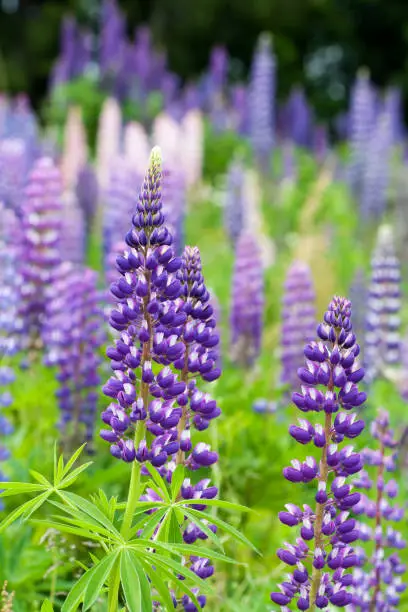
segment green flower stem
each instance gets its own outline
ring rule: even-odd
[[[133,515],[141,494],[141,464],[135,460],[132,464],[131,476],[127,501],[126,508],[121,528],[121,533],[126,540],[129,536],[132,523]],[[135,448],[137,449],[145,433],[143,421],[138,421],[136,426],[134,444],[135,442]]]

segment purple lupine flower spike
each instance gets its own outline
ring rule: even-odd
[[[126,234],[126,241],[129,248],[116,259],[121,278],[110,287],[117,304],[110,314],[110,325],[120,334],[114,345],[106,351],[112,362],[113,375],[104,386],[104,394],[112,398],[112,402],[102,415],[103,422],[111,428],[102,430],[101,437],[111,443],[111,454],[127,462],[137,461],[142,463],[149,460],[154,467],[162,467],[167,460],[178,452],[177,426],[181,418],[186,386],[167,366],[183,356],[185,347],[179,340],[178,332],[186,317],[181,299],[182,284],[175,276],[182,264],[182,259],[174,256],[171,236],[164,224],[161,188],[162,179],[160,150],[156,147],[152,152],[149,167],[144,179],[132,223],[132,229]],[[155,438],[149,447],[145,435],[146,425]],[[160,372],[154,373],[152,361],[166,366]]]
[[[87,234],[90,233],[97,208],[98,200],[98,184],[96,174],[91,165],[85,166],[79,171],[75,191],[78,203],[83,212],[85,219]]]
[[[190,435],[193,430],[201,431],[209,427],[211,421],[220,415],[220,410],[215,400],[207,393],[203,393],[199,388],[199,381],[211,382],[217,380],[221,373],[219,365],[219,338],[216,328],[216,322],[209,292],[206,288],[202,271],[199,248],[186,246],[183,253],[183,266],[177,274],[183,288],[182,297],[186,318],[181,333],[181,338],[185,348],[184,355],[174,362],[175,367],[181,371],[180,377],[187,385],[183,402],[179,401],[182,405],[182,416],[177,427],[180,448],[176,458],[176,464],[182,463],[194,471],[214,464],[218,459],[217,453],[211,450],[210,445],[200,442],[194,445]],[[194,486],[189,478],[185,478],[180,493],[184,499],[199,498],[208,499],[217,496],[217,487],[212,486],[209,479],[201,480]],[[208,559],[190,556],[191,570],[203,579],[210,577],[215,570]],[[193,544],[199,539],[206,539],[206,535],[194,523],[188,522],[184,525],[183,538],[186,543]],[[180,602],[186,612],[190,609],[191,602],[185,596]],[[198,504],[196,509],[204,510],[206,505]],[[202,595],[201,608],[205,605],[206,598]],[[216,530],[215,526],[209,524],[209,529]]]
[[[20,271],[22,279],[20,294],[20,314],[24,322],[24,332],[29,350],[37,350],[42,346],[41,335],[44,319],[47,300],[46,293],[46,288],[52,285],[58,274],[58,267],[61,261],[60,247],[61,213],[62,204],[61,199],[62,190],[60,173],[51,158],[41,158],[36,163],[30,174],[22,207],[22,248],[24,252],[24,258]]]
[[[297,371],[304,363],[304,345],[314,339],[316,322],[315,304],[315,295],[311,273],[309,267],[302,262],[296,262],[289,268],[284,286],[285,291],[282,302],[282,319],[281,342],[282,346],[281,359],[282,368],[281,377],[281,383],[289,384],[292,389],[298,383]]]
[[[244,218],[244,203],[245,173],[243,164],[240,159],[234,159],[231,163],[228,169],[226,180],[226,186],[224,212],[224,222],[226,231],[230,239],[231,243],[235,246],[243,228]]]
[[[344,607],[352,602],[352,596],[346,588],[352,578],[345,572],[358,564],[358,558],[351,544],[360,536],[355,520],[349,518],[349,512],[360,500],[360,494],[352,490],[352,485],[347,482],[349,476],[360,471],[362,463],[359,453],[354,450],[352,445],[340,446],[345,438],[352,439],[359,435],[365,426],[351,411],[365,402],[366,395],[357,388],[364,375],[364,371],[356,361],[360,350],[351,326],[351,304],[346,298],[334,297],[325,313],[323,323],[317,327],[318,341],[308,343],[304,348],[305,366],[297,371],[302,384],[300,392],[293,393],[293,401],[302,413],[314,412],[324,414],[324,419],[312,423],[306,418],[301,418],[297,425],[292,425],[289,430],[290,435],[302,445],[312,445],[319,449],[317,459],[312,454],[303,461],[294,460],[283,471],[285,478],[292,483],[314,483],[316,487],[315,508],[305,505],[302,509],[295,505],[288,503],[285,511],[279,514],[280,521],[287,526],[300,528],[300,535],[294,544],[287,544],[277,552],[279,559],[293,568],[293,572],[286,581],[279,585],[279,592],[271,593],[271,599],[285,610],[289,610],[291,605],[303,610],[327,609],[329,605]]]
[[[24,140],[18,137],[0,140],[0,200],[5,203],[7,207],[12,208],[17,214],[21,214],[21,209],[24,185],[27,179],[28,167],[29,163],[26,144]]]
[[[249,91],[249,131],[254,155],[261,169],[266,172],[269,168],[271,154],[275,138],[274,131],[275,127],[274,123],[276,79],[276,63],[272,50],[271,39],[269,35],[263,34],[259,39],[252,63]]]
[[[235,361],[244,366],[251,366],[259,355],[261,347],[262,337],[264,301],[263,276],[263,269],[260,252],[256,240],[252,235],[244,233],[239,237],[236,248],[234,273],[232,283],[231,312],[230,324],[231,330],[231,346],[232,356]]]
[[[7,209],[0,203],[0,360],[6,356],[10,356],[16,353],[18,349],[18,333],[21,328],[21,322],[18,317],[18,295],[19,277],[16,273],[16,265],[18,254],[15,243],[13,239],[16,235],[16,220],[12,211]],[[3,437],[12,433],[13,429],[6,417],[1,414],[1,408],[9,406],[12,402],[12,397],[7,387],[14,379],[14,372],[9,366],[0,365],[0,462],[7,461],[10,452],[3,446]],[[0,468],[0,480],[4,480],[5,476]],[[0,502],[0,511],[3,506]]]
[[[103,246],[105,258],[109,256],[113,248],[118,242],[122,241],[129,227],[129,221],[135,209],[137,201],[137,195],[134,188],[134,184],[138,182],[134,172],[123,161],[117,162],[112,168],[108,186],[104,195],[103,210]]]
[[[401,355],[400,338],[401,281],[400,265],[395,253],[393,232],[391,226],[384,225],[379,228],[377,242],[371,264],[371,277],[366,308],[366,330],[364,358],[368,381],[374,380],[378,375],[386,373],[387,368],[391,368],[399,363]]]
[[[312,113],[303,89],[300,87],[293,87],[286,105],[286,131],[285,136],[291,140],[296,144],[303,147],[308,147],[311,143],[312,119]]]
[[[71,453],[83,441],[90,443],[93,438],[100,380],[98,369],[101,361],[99,350],[104,340],[104,336],[100,329],[100,322],[102,314],[99,304],[100,297],[97,288],[97,273],[87,268],[75,268],[69,262],[60,265],[58,280],[49,289],[49,298],[46,309],[46,320],[43,331],[43,335],[47,349],[45,360],[46,365],[56,366],[59,387],[56,393],[60,410],[60,420],[59,424],[62,446]]]
[[[362,540],[371,543],[371,555],[367,556],[363,550],[360,551],[362,567],[356,568],[353,573],[353,598],[350,612],[365,612],[381,610],[392,612],[400,609],[400,598],[407,586],[402,577],[406,570],[406,566],[400,559],[398,551],[407,547],[400,531],[387,522],[401,522],[404,518],[404,508],[393,502],[398,495],[398,486],[395,480],[386,475],[396,470],[396,450],[399,444],[390,428],[388,412],[381,410],[371,426],[371,438],[377,441],[378,449],[365,449],[362,453],[362,458],[367,471],[363,471],[354,482],[354,486],[363,491],[360,501],[353,509],[353,513],[367,518],[359,527]],[[369,495],[372,489],[374,494]]]
[[[390,119],[386,114],[382,114],[378,118],[367,147],[365,165],[363,170],[360,206],[362,216],[366,219],[372,217],[379,220],[387,208],[387,189],[388,185],[391,147],[391,128]]]
[[[356,195],[361,193],[364,169],[366,162],[366,155],[376,117],[376,96],[367,71],[363,68],[358,74],[350,95],[350,106],[348,119],[349,123],[349,136],[351,152],[351,157],[349,171],[349,179],[350,185]]]
[[[85,223],[83,211],[80,207],[74,195],[68,192],[63,195],[62,218],[60,244],[61,257],[63,261],[69,261],[77,265],[84,265],[86,242],[86,236]]]

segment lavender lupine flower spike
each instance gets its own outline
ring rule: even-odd
[[[393,232],[391,226],[383,225],[379,229],[376,247],[371,264],[371,280],[368,291],[366,323],[367,330],[365,340],[364,360],[368,380],[371,381],[381,373],[386,373],[387,368],[393,367],[399,363],[401,354],[400,339],[400,323],[401,291],[400,286],[401,278],[399,262],[395,254]]]
[[[364,429],[364,422],[357,419],[351,410],[365,402],[366,394],[359,391],[357,384],[364,377],[364,371],[357,363],[359,349],[351,324],[351,304],[346,298],[334,297],[317,330],[319,341],[307,344],[304,351],[307,363],[297,372],[302,383],[301,392],[292,394],[294,403],[304,413],[315,412],[324,414],[324,422],[313,424],[303,417],[297,425],[292,425],[289,430],[292,437],[302,445],[311,444],[321,450],[319,460],[309,455],[304,462],[293,460],[292,465],[284,469],[284,477],[291,483],[316,483],[315,509],[305,504],[303,510],[292,504],[286,504],[286,511],[280,513],[279,518],[282,523],[291,527],[300,526],[300,536],[294,545],[288,544],[277,552],[279,559],[293,568],[293,574],[279,586],[280,592],[271,593],[271,599],[285,610],[296,603],[298,610],[328,609],[329,603],[341,608],[351,603],[351,595],[346,588],[350,583],[352,577],[346,574],[346,570],[357,565],[358,559],[351,545],[359,536],[355,520],[349,517],[349,512],[360,500],[360,494],[352,491],[352,486],[347,483],[347,477],[358,472],[362,466],[361,456],[350,445],[339,447],[344,438],[354,439]]]
[[[254,154],[260,167],[266,172],[269,167],[270,158],[274,141],[274,118],[276,66],[271,44],[271,38],[267,33],[260,36],[255,53],[251,70],[249,97],[249,132]]]
[[[391,126],[390,119],[384,112],[377,120],[370,139],[366,153],[366,159],[362,179],[362,186],[360,202],[361,215],[366,219],[372,217],[379,219],[385,211],[387,202],[387,189],[389,177],[389,172],[391,148]]]
[[[65,450],[71,452],[84,441],[90,443],[93,437],[98,397],[97,388],[100,382],[98,368],[100,363],[99,350],[104,340],[104,336],[99,324],[102,316],[97,288],[97,273],[88,268],[75,268],[69,263],[65,263],[60,266],[58,279],[49,289],[49,299],[46,311],[46,321],[43,334],[47,348],[45,364],[57,367],[57,379],[60,385],[56,393],[61,413],[59,425],[62,444]]]
[[[15,228],[16,220],[12,211],[5,208],[4,205],[0,204],[0,362],[5,357],[15,354],[18,348],[17,335],[21,325],[17,313],[19,277],[16,273],[17,251],[13,239],[16,234]],[[6,417],[1,414],[1,409],[11,404],[12,398],[7,388],[8,384],[14,380],[14,371],[9,367],[1,364],[0,369],[0,463],[8,459],[10,453],[3,445],[3,437],[12,433],[13,429]],[[0,468],[0,479],[6,479]],[[0,501],[0,510],[4,507]]]
[[[349,134],[351,153],[351,161],[349,171],[349,181],[352,188],[356,195],[361,192],[363,173],[366,161],[366,154],[375,121],[376,110],[376,96],[367,71],[363,69],[359,71],[355,83],[351,92],[349,115]]]
[[[315,299],[315,294],[313,286],[313,281],[308,265],[301,262],[295,262],[288,271],[284,287],[285,291],[282,302],[282,321],[281,340],[282,346],[281,361],[282,367],[281,382],[288,384],[293,388],[297,383],[297,369],[303,365],[304,358],[303,351],[305,343],[312,341],[314,337],[316,316],[314,303]]]
[[[380,411],[371,428],[372,438],[378,441],[378,450],[366,449],[362,451],[362,458],[370,473],[362,472],[354,483],[355,487],[366,491],[357,505],[353,507],[353,512],[358,515],[363,515],[372,520],[372,528],[365,522],[360,527],[361,538],[365,541],[373,543],[373,552],[368,560],[362,551],[361,565],[366,562],[362,568],[355,568],[353,575],[353,599],[350,612],[361,612],[382,611],[393,612],[400,609],[400,597],[407,585],[401,581],[407,567],[401,562],[397,551],[406,547],[406,543],[399,532],[386,522],[392,521],[396,523],[404,519],[404,509],[392,502],[398,495],[398,485],[394,479],[386,480],[386,474],[396,470],[396,448],[399,442],[393,438],[393,433],[389,426],[389,417],[387,411]],[[374,488],[373,499],[368,497],[369,491]],[[372,473],[374,478],[370,479]]]
[[[232,356],[234,360],[244,366],[251,366],[260,353],[262,336],[264,300],[263,285],[263,268],[259,249],[256,240],[249,234],[244,233],[240,236],[236,247],[235,264],[232,282],[231,313],[230,321],[231,331],[231,346]]]
[[[225,228],[229,236],[231,243],[235,245],[242,231],[244,219],[244,188],[245,174],[243,165],[241,159],[236,159],[229,165],[226,181],[226,188],[224,212],[224,220]]]
[[[114,374],[104,387],[104,393],[114,399],[102,415],[102,419],[112,429],[102,431],[100,436],[111,443],[111,454],[128,462],[137,461],[141,462],[150,461],[154,467],[162,467],[170,457],[178,452],[177,427],[181,417],[187,384],[165,368],[156,375],[152,367],[152,362],[168,365],[183,357],[185,349],[177,334],[179,328],[186,320],[182,302],[177,300],[182,292],[182,285],[175,275],[183,263],[181,258],[174,257],[171,235],[163,224],[161,189],[161,158],[160,149],[154,148],[151,155],[150,164],[143,183],[133,221],[133,226],[126,236],[126,241],[130,248],[116,259],[121,278],[111,286],[111,291],[117,302],[117,307],[111,311],[110,325],[121,334],[114,346],[107,350]],[[145,423],[155,437],[149,449],[145,436]]]
[[[21,289],[21,308],[20,312],[25,324],[25,333],[29,349],[39,349],[42,343],[41,336],[47,299],[46,294],[46,288],[52,285],[57,276],[57,270],[61,260],[59,244],[61,225],[61,175],[51,158],[41,158],[36,163],[29,176],[29,181],[25,191],[25,197],[22,208],[22,247],[24,251],[24,259],[21,269],[22,282]]]

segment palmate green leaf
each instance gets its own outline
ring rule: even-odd
[[[212,515],[208,517],[211,522],[233,537],[236,540],[249,547],[253,550],[258,554],[261,554],[251,542],[242,534],[238,530],[221,519]],[[200,521],[199,525],[201,529],[203,516],[201,512],[194,509],[190,508],[186,515],[191,516],[196,518],[196,520]]]
[[[61,612],[74,612],[78,607],[83,597],[86,588],[89,582],[92,577],[91,570],[87,570],[81,577],[74,585],[68,594],[66,599],[61,608]]]
[[[79,457],[84,449],[86,445],[86,443],[83,444],[83,445],[76,450],[66,464],[63,470],[62,475],[65,477],[68,473],[73,465]]]
[[[52,484],[40,473],[35,470],[30,470],[30,473],[35,480],[43,485],[44,485],[49,488],[53,487],[52,486]]]
[[[69,516],[62,517],[58,515],[59,518],[65,521],[72,521],[73,524],[91,529],[97,533],[104,534],[108,534],[110,539],[120,542],[122,541],[121,536],[116,534],[118,532],[107,529],[101,525],[101,523],[93,519],[90,515],[83,512],[67,500],[68,505],[61,504],[61,503],[54,500],[50,500],[50,504],[51,504],[64,512]],[[60,496],[64,499],[66,493],[60,493]]]
[[[182,536],[181,532],[180,525],[177,519],[176,514],[171,508],[164,519],[159,535],[161,536],[161,540],[165,542],[178,543],[182,543]]]
[[[115,497],[108,498],[103,490],[99,489],[97,495],[91,495],[91,501],[108,517],[111,522],[113,522],[115,517],[115,513],[117,508],[117,498]]]
[[[184,466],[180,464],[176,468],[172,475],[171,484],[171,490],[173,504],[175,502],[180,492],[181,486],[184,480],[184,475],[185,473]]]
[[[152,609],[152,603],[150,586],[143,567],[135,551],[131,550],[124,550],[121,554],[120,574],[122,587],[129,612],[144,612]]]
[[[106,528],[109,532],[115,533],[116,536],[121,537],[119,532],[110,520],[99,508],[89,501],[80,496],[70,492],[64,492],[63,496],[64,500],[65,498],[80,510],[82,511]]]
[[[64,462],[63,457],[61,454],[54,469],[54,484],[57,488],[62,478],[64,469]]]
[[[106,543],[106,538],[99,535],[92,531],[69,525],[50,520],[35,520],[32,524],[39,525],[45,527],[54,529],[64,533],[69,533],[73,535],[102,543]]]
[[[145,525],[142,532],[142,536],[145,538],[150,538],[153,534],[156,528],[159,524],[162,519],[166,514],[168,512],[168,508],[163,508],[153,513]]]
[[[17,508],[4,519],[0,524],[0,533],[7,527],[17,520],[18,518],[22,517],[26,519],[37,509],[44,503],[50,494],[48,491],[28,501]]]
[[[0,482],[0,489],[3,491],[0,493],[0,497],[5,497],[27,493],[31,493],[35,492],[44,491],[49,487],[44,484],[23,483],[17,482]]]
[[[58,486],[59,489],[63,489],[68,487],[74,483],[77,479],[81,473],[87,469],[94,462],[88,462],[78,467],[62,479]]]
[[[41,607],[41,608],[40,612],[54,612],[54,608],[50,601],[48,599],[44,601]]]
[[[95,602],[100,594],[102,588],[111,572],[113,566],[119,554],[118,550],[106,556],[89,571],[92,575],[86,587],[83,603],[83,611],[89,610]]]
[[[62,515],[53,515],[51,519],[61,521],[65,524],[80,528],[80,529],[89,530],[90,533],[95,533],[103,537],[104,540],[108,540],[112,542],[121,543],[122,540],[103,527],[99,525],[94,525],[94,523],[88,522],[80,519],[76,519],[71,516],[67,517]]]

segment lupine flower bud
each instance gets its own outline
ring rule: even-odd
[[[305,360],[303,351],[305,343],[311,342],[314,336],[315,324],[315,309],[314,304],[315,296],[313,286],[313,282],[310,271],[307,265],[300,262],[295,262],[288,271],[284,287],[285,291],[282,302],[282,322],[281,339],[282,347],[281,360],[282,366],[281,381],[294,387],[297,382],[297,372]]]
[[[300,526],[300,535],[295,544],[288,544],[277,553],[281,561],[294,568],[287,581],[278,586],[281,591],[271,593],[271,600],[288,611],[291,604],[301,610],[326,609],[329,604],[341,607],[351,604],[352,596],[345,587],[343,579],[344,571],[357,565],[358,557],[350,544],[360,536],[354,520],[348,520],[348,512],[359,503],[361,496],[353,490],[347,478],[362,468],[361,456],[350,446],[339,446],[345,437],[353,438],[365,425],[353,430],[356,417],[350,413],[351,409],[360,405],[365,401],[365,394],[358,390],[357,383],[363,376],[362,368],[358,368],[356,360],[359,350],[351,325],[351,304],[346,298],[334,297],[324,317],[324,322],[317,327],[319,340],[305,345],[305,367],[298,369],[298,375],[303,384],[300,393],[293,393],[293,401],[301,411],[324,415],[323,424],[303,418],[289,430],[292,437],[302,444],[315,446],[320,450],[317,461],[311,454],[304,461],[292,460],[291,466],[284,468],[284,477],[292,483],[316,483],[316,509],[304,505],[304,510],[290,504],[286,505],[287,512],[280,513],[279,517],[282,523],[291,527]],[[359,377],[355,376],[355,371],[360,371]]]
[[[371,264],[371,280],[368,291],[365,348],[365,365],[369,382],[383,373],[386,368],[398,364],[401,351],[400,342],[400,311],[401,305],[400,272],[399,262],[395,254],[392,228],[383,224],[379,230],[376,246]]]
[[[264,34],[259,38],[253,61],[251,71],[249,91],[249,125],[250,137],[255,157],[261,168],[265,171],[269,168],[270,158],[275,139],[274,128],[275,119],[274,114],[276,79],[276,64],[269,35]]]
[[[234,360],[245,366],[251,366],[259,355],[261,347],[262,335],[264,301],[263,288],[263,270],[257,243],[250,234],[242,234],[237,242],[232,287],[231,318],[230,322],[231,328],[231,349]]]
[[[24,259],[20,270],[22,278],[20,314],[24,321],[26,339],[29,349],[38,349],[41,345],[40,338],[44,322],[45,309],[47,301],[46,294],[46,288],[52,285],[57,276],[57,271],[61,260],[60,249],[61,214],[61,178],[60,173],[50,158],[41,158],[36,163],[30,174],[22,209],[22,246],[24,253]]]
[[[395,450],[399,442],[393,438],[393,433],[389,426],[389,415],[381,410],[371,426],[372,438],[378,442],[379,451],[365,449],[362,453],[364,465],[371,474],[375,474],[373,500],[368,496],[373,484],[366,471],[362,472],[354,482],[354,486],[365,491],[357,505],[353,507],[353,512],[359,516],[366,516],[371,520],[372,526],[364,525],[364,540],[372,543],[372,554],[367,558],[362,550],[361,567],[353,572],[353,596],[350,611],[381,610],[399,610],[400,598],[406,587],[401,578],[407,568],[401,561],[397,551],[406,547],[406,543],[399,532],[386,521],[400,522],[404,516],[404,509],[392,502],[398,494],[398,486],[394,480],[386,480],[386,475],[396,469]],[[362,526],[355,525],[361,530]]]

